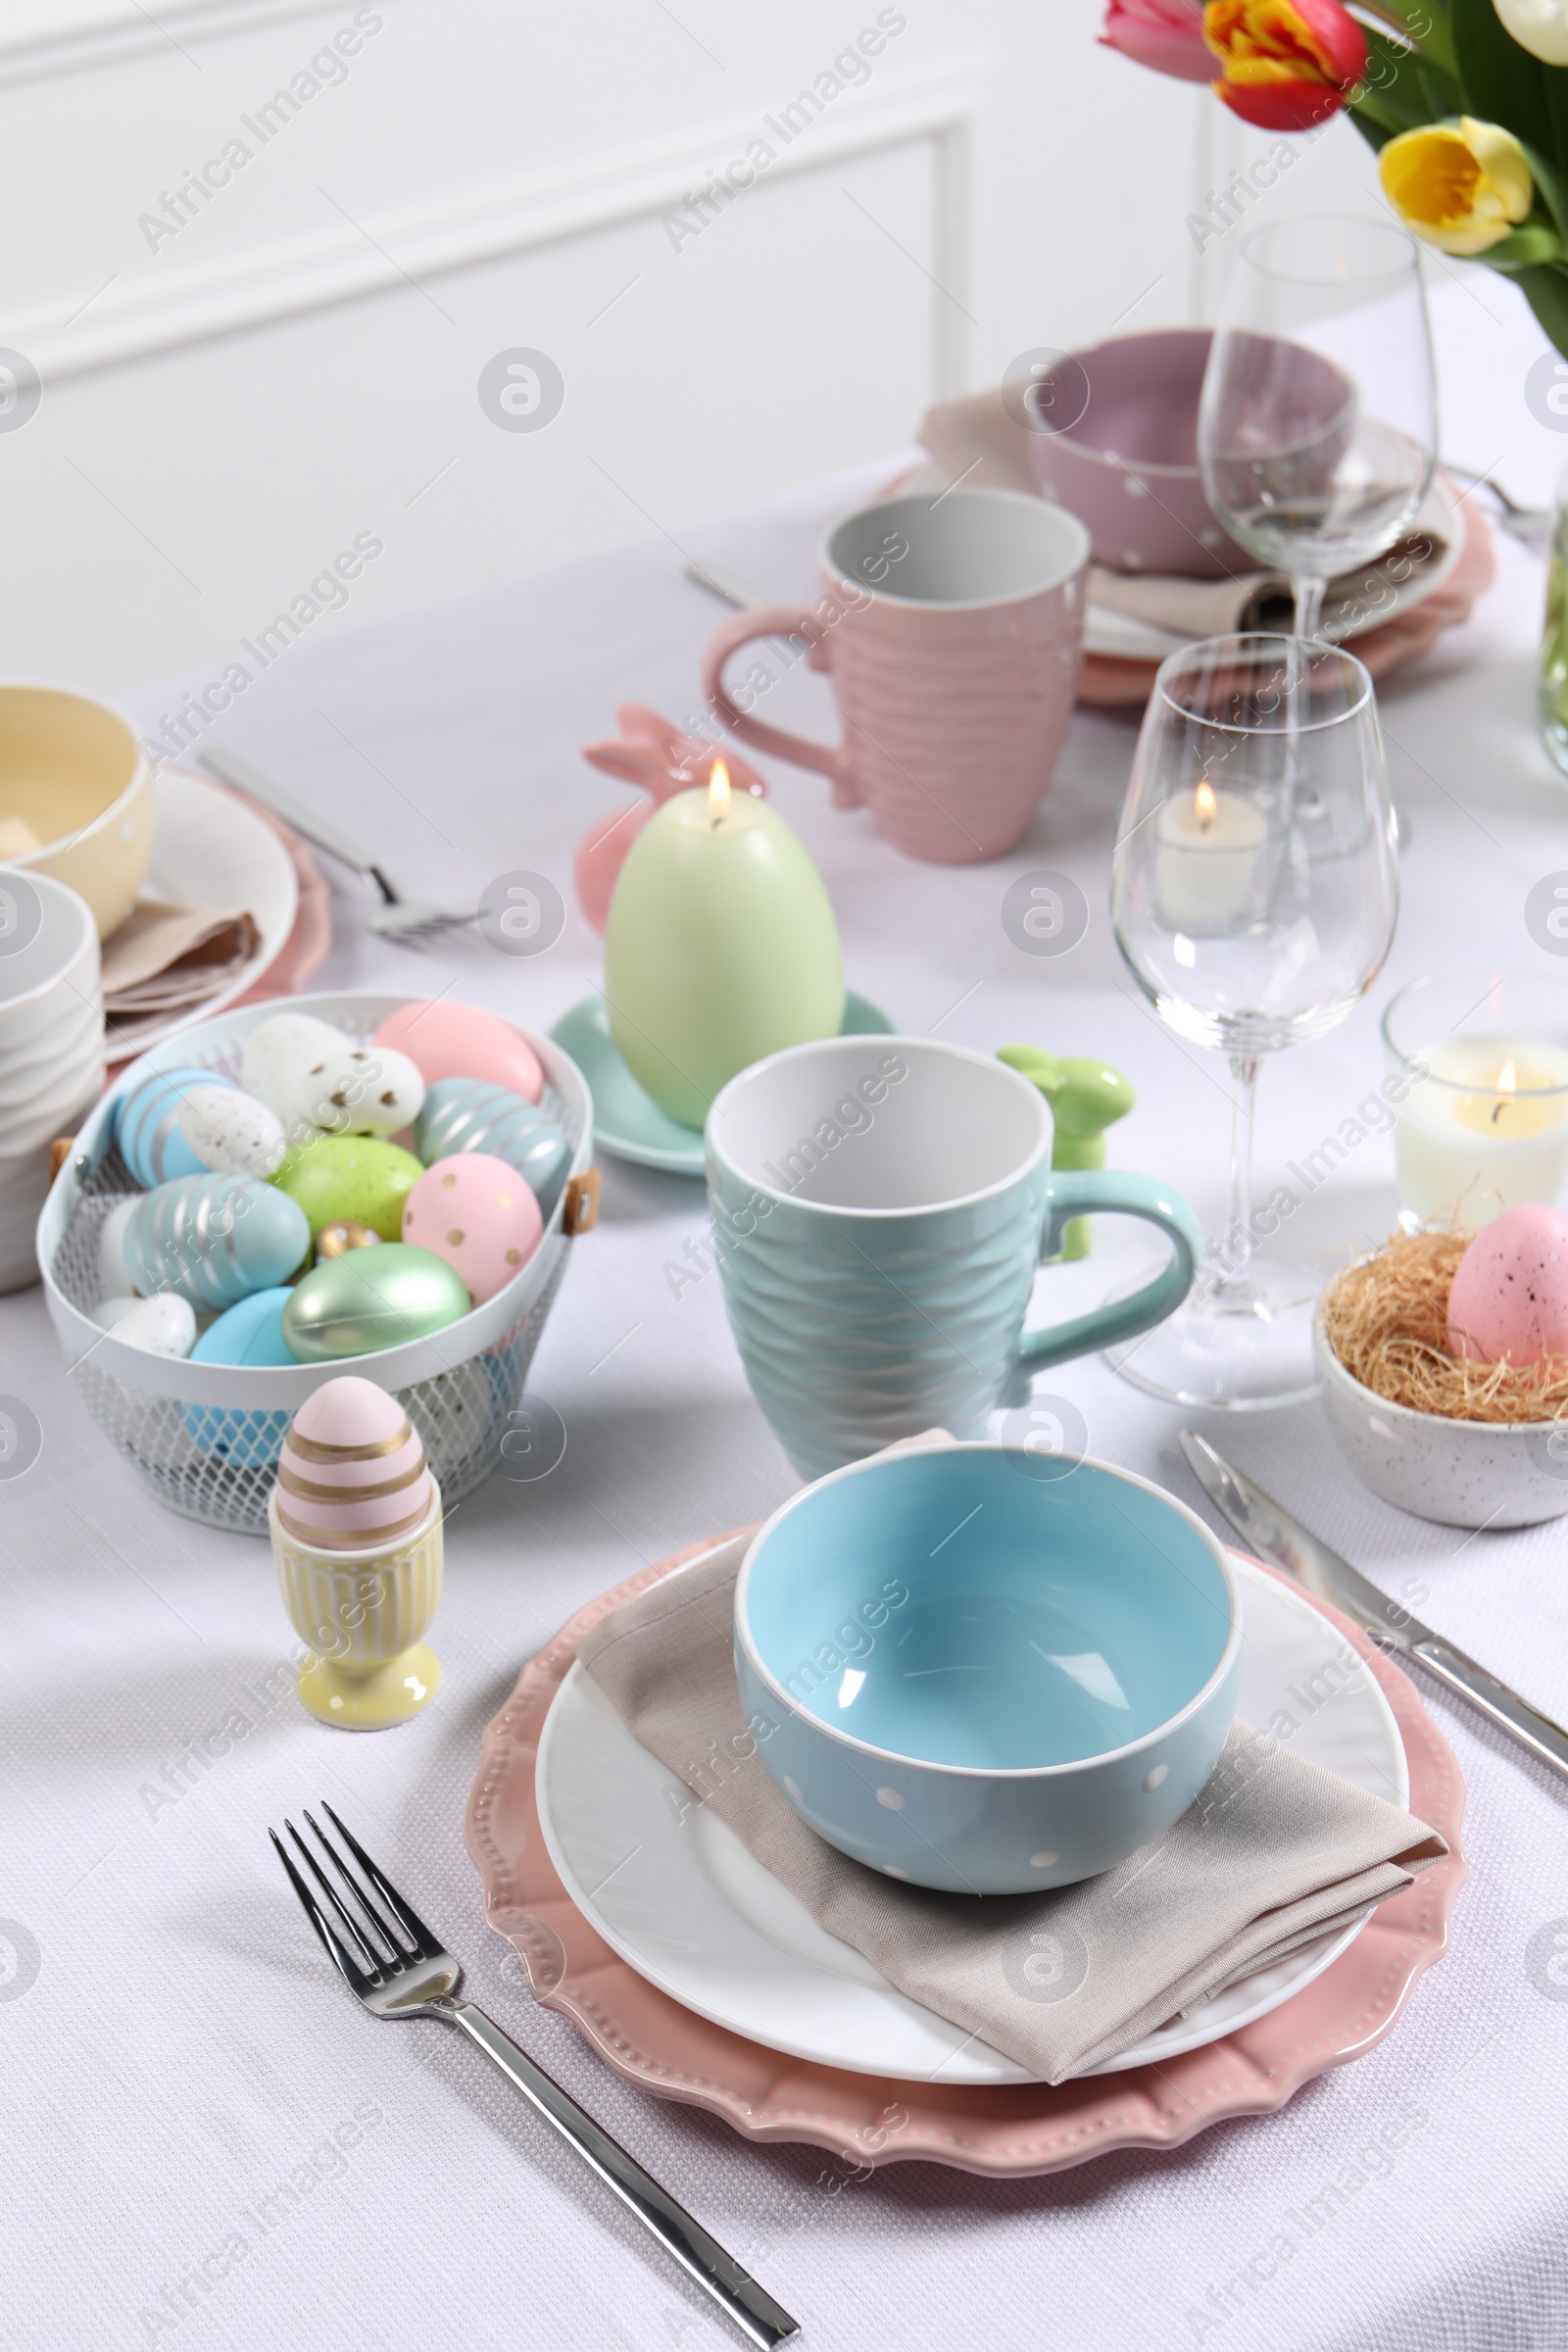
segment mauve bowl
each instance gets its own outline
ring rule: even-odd
[[[1258,570],[1260,562],[1231,539],[1207,503],[1197,459],[1199,411],[1212,337],[1208,329],[1171,329],[1116,338],[1063,358],[1025,394],[1031,462],[1041,487],[1087,525],[1097,563],[1116,570],[1207,578]],[[1307,351],[1289,355],[1308,439],[1313,440],[1344,407],[1348,389],[1336,370]]]
[[[1430,1521],[1458,1527],[1507,1529],[1538,1524],[1568,1513],[1568,1423],[1500,1424],[1471,1421],[1417,1410],[1388,1401],[1354,1378],[1334,1352],[1319,1316],[1314,1326],[1314,1350],[1324,1408],[1334,1437],[1352,1469],[1371,1491],[1397,1508]]]
[[[848,1856],[893,1877],[951,1891],[991,1894],[1059,1887],[1108,1869],[1172,1826],[1208,1780],[1233,1721],[1242,1637],[1237,1587],[1223,1548],[1194,1513],[1155,1487],[1117,1469],[978,1441],[876,1456],[828,1474],[782,1506],[752,1541],[735,1589],[735,1657],[742,1707],[769,1775],[808,1824]]]

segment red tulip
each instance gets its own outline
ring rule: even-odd
[[[1203,12],[1203,36],[1225,71],[1213,85],[1221,100],[1244,121],[1259,128],[1280,131],[1302,131],[1339,111],[1366,69],[1367,47],[1362,29],[1337,0],[1209,0]]]
[[[1204,38],[1202,0],[1110,0],[1107,16],[1100,38],[1102,43],[1159,73],[1190,81],[1210,81],[1213,76],[1213,56]]]

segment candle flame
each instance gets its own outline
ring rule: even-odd
[[[716,825],[728,814],[731,801],[731,789],[726,763],[719,758],[713,761],[709,783],[709,811],[710,822]]]
[[[1510,1058],[1506,1060],[1499,1070],[1495,1081],[1495,1088],[1498,1093],[1511,1094],[1517,1091],[1517,1075],[1514,1061]]]
[[[1215,793],[1205,777],[1197,786],[1195,796],[1195,809],[1200,825],[1205,829],[1213,820],[1217,812],[1217,803]]]

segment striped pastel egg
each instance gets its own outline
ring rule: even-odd
[[[117,1101],[114,1118],[114,1140],[134,1181],[147,1191],[175,1178],[202,1173],[206,1165],[185,1134],[181,1115],[186,1097],[195,1089],[238,1092],[233,1083],[212,1069],[185,1068],[149,1072],[132,1081]]]
[[[568,1174],[572,1149],[550,1113],[511,1090],[470,1078],[442,1078],[430,1086],[415,1129],[415,1147],[424,1164],[461,1152],[488,1152],[507,1162],[524,1177],[538,1203],[542,1219],[548,1224]]]
[[[400,1543],[415,1532],[431,1509],[433,1491],[421,1445],[398,1399],[361,1376],[340,1376],[317,1390],[297,1411],[283,1446],[277,1474],[276,1509],[283,1528],[296,1542],[317,1550],[357,1550]]]
[[[131,1288],[145,1296],[171,1290],[199,1309],[222,1309],[254,1292],[282,1284],[300,1266],[310,1247],[310,1223],[299,1205],[275,1188],[229,1173],[208,1173],[168,1182],[135,1201],[115,1236]],[[110,1225],[117,1225],[118,1210],[105,1228],[105,1258],[109,1256]]]

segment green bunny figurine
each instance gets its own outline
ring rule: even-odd
[[[1054,1117],[1053,1168],[1079,1170],[1102,1168],[1107,1159],[1103,1131],[1135,1107],[1135,1091],[1120,1074],[1101,1060],[1087,1057],[1056,1057],[1029,1045],[1001,1048],[997,1056],[1035,1085],[1051,1104]],[[1091,1250],[1090,1222],[1085,1216],[1069,1221],[1058,1257],[1045,1262],[1055,1263],[1085,1257]]]

